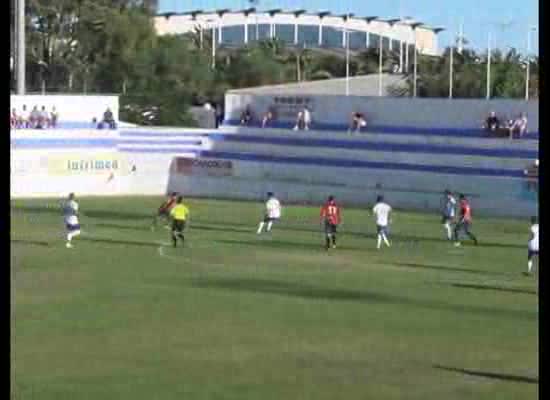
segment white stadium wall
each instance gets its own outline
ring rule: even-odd
[[[259,200],[268,191],[273,191],[286,203],[319,203],[329,194],[334,194],[346,205],[370,206],[378,194],[384,194],[395,208],[438,210],[442,190],[446,188],[469,195],[477,214],[527,217],[538,212],[538,189],[526,181],[523,171],[538,155],[538,140],[517,141],[463,138],[441,138],[417,135],[366,135],[362,137],[351,137],[335,132],[286,132],[279,130],[246,129],[239,132],[219,130],[133,128],[109,132],[75,130],[69,131],[12,131],[11,194],[13,198],[36,197],[62,197],[73,191],[81,196],[128,195],[160,195],[170,191],[177,191],[190,196]]]
[[[501,116],[515,117],[522,112],[527,112],[529,131],[539,131],[539,104],[537,100],[529,101],[496,99],[492,100],[468,99],[438,99],[382,97],[293,95],[262,95],[235,93],[228,92],[225,97],[225,120],[238,121],[243,110],[249,105],[258,117],[271,108],[275,110],[280,122],[294,122],[298,111],[307,104],[312,114],[313,126],[326,124],[343,125],[349,124],[351,112],[364,112],[370,125],[424,128],[464,128],[479,129],[490,111],[494,111]]]
[[[21,111],[24,104],[29,112],[36,106],[40,109],[44,105],[49,113],[55,106],[59,116],[59,120],[61,124],[64,122],[91,122],[93,118],[101,120],[106,109],[110,108],[113,113],[115,120],[119,121],[119,99],[117,95],[49,95],[10,95],[10,108],[15,108],[17,112]]]

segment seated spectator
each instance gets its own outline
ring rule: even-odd
[[[528,168],[524,170],[524,173],[526,177],[527,181],[528,188],[531,190],[535,190],[537,189],[538,181],[538,177],[539,161],[537,158],[532,165],[528,166]]]
[[[12,129],[16,129],[18,126],[18,116],[15,108],[13,108],[11,112],[10,119],[10,128]]]
[[[350,132],[360,133],[359,132],[362,127],[366,127],[367,123],[366,124],[366,119],[363,113],[359,112],[354,112],[353,114],[352,112],[352,117],[350,127]]]
[[[516,133],[520,138],[526,133],[527,133],[527,117],[525,113],[521,113],[517,118],[512,121],[511,122],[509,127],[510,139],[514,139],[513,138]]]
[[[40,113],[37,106],[34,106],[30,114],[29,120],[30,128],[34,129],[37,128],[40,115]]]
[[[296,122],[295,126],[294,126],[293,130],[304,130],[305,126],[305,120],[304,113],[303,111],[299,111],[297,115]]]
[[[262,119],[262,128],[265,128],[269,122],[270,123],[274,118],[274,115],[272,111],[273,110],[268,110],[264,115]]]
[[[223,108],[221,104],[216,104],[215,110],[216,124],[216,129],[223,123],[224,117],[224,112]]]
[[[46,110],[45,106],[42,106],[40,112],[38,113],[37,128],[38,129],[43,129],[49,126],[49,114]]]
[[[58,116],[59,116],[55,106],[53,106],[52,109],[51,113],[50,111],[50,116],[49,120],[48,127],[55,128],[57,127],[58,120]]]
[[[243,112],[241,114],[240,120],[240,124],[243,125],[248,126],[252,121],[252,113],[249,106],[247,106]]]
[[[494,132],[496,133],[499,129],[501,124],[499,119],[494,111],[491,111],[485,122],[483,126],[484,129],[490,132]]]
[[[18,127],[21,128],[29,128],[29,119],[30,115],[28,111],[27,110],[26,105],[24,105],[23,104],[21,113],[18,117]]]
[[[112,111],[108,107],[103,116],[103,120],[102,122],[109,126],[110,129],[116,129],[116,125]]]
[[[311,113],[308,107],[307,106],[303,108],[304,126],[304,130],[309,130],[312,121],[311,114]]]

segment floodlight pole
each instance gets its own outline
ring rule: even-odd
[[[417,93],[417,76],[418,56],[417,39],[417,35],[416,28],[414,28],[414,46],[413,77],[413,97],[415,97],[416,99]]]
[[[17,40],[17,94],[24,95],[26,88],[26,62],[25,57],[26,53],[25,44],[25,0],[16,0],[16,16],[17,22],[16,24],[17,32],[16,36]]]
[[[346,36],[346,96],[349,96],[350,89],[349,84],[350,72],[350,68],[349,39],[349,33],[347,29],[347,23],[344,33]]]
[[[379,35],[379,74],[378,95],[382,97],[382,80],[383,60],[383,39],[381,35]]]
[[[453,61],[454,55],[454,47],[451,43],[450,50],[450,56],[449,65],[450,63],[449,69],[450,67],[449,76],[449,98],[452,99],[453,97],[453,75],[454,59]]]
[[[488,39],[487,60],[487,68],[486,97],[488,101],[491,97],[491,32],[489,32],[488,35]]]
[[[537,29],[533,27],[528,29],[527,44],[527,50],[526,71],[525,96],[525,100],[527,101],[529,100],[530,78],[530,65],[531,61],[530,57],[531,49],[531,32],[537,31],[535,30]]]

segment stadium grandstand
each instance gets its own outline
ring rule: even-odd
[[[398,19],[386,19],[376,16],[360,16],[352,14],[336,15],[328,11],[310,12],[303,9],[287,10],[280,9],[264,10],[249,8],[241,10],[222,9],[209,11],[193,10],[181,13],[169,12],[158,14],[155,18],[155,27],[158,35],[181,34],[197,32],[202,36],[203,31],[214,32],[216,42],[218,46],[239,47],[256,40],[279,39],[288,45],[302,48],[343,49],[348,48],[355,51],[379,47],[400,53],[401,65],[409,63],[404,60],[413,51],[415,44],[420,54],[435,56],[439,55],[437,39],[437,34],[444,29],[436,27],[430,27],[409,17]]]

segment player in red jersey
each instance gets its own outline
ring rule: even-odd
[[[462,230],[469,238],[471,238],[474,242],[476,246],[478,243],[477,239],[470,229],[472,222],[471,206],[470,205],[464,194],[460,194],[459,198],[460,212],[460,218],[458,223],[456,224],[454,232],[455,246],[460,246],[461,244],[459,240],[459,234]]]
[[[321,223],[324,224],[324,227],[326,239],[326,250],[328,251],[331,246],[332,241],[332,248],[336,248],[336,240],[337,226],[341,223],[340,208],[336,203],[333,196],[329,196],[327,201],[321,209],[320,215],[321,219]]]
[[[177,199],[178,195],[175,191],[168,196],[168,197],[161,205],[158,210],[153,220],[151,228],[153,230],[155,229],[158,223],[158,218],[164,218],[167,222],[170,217],[170,213],[171,209],[175,206]]]

